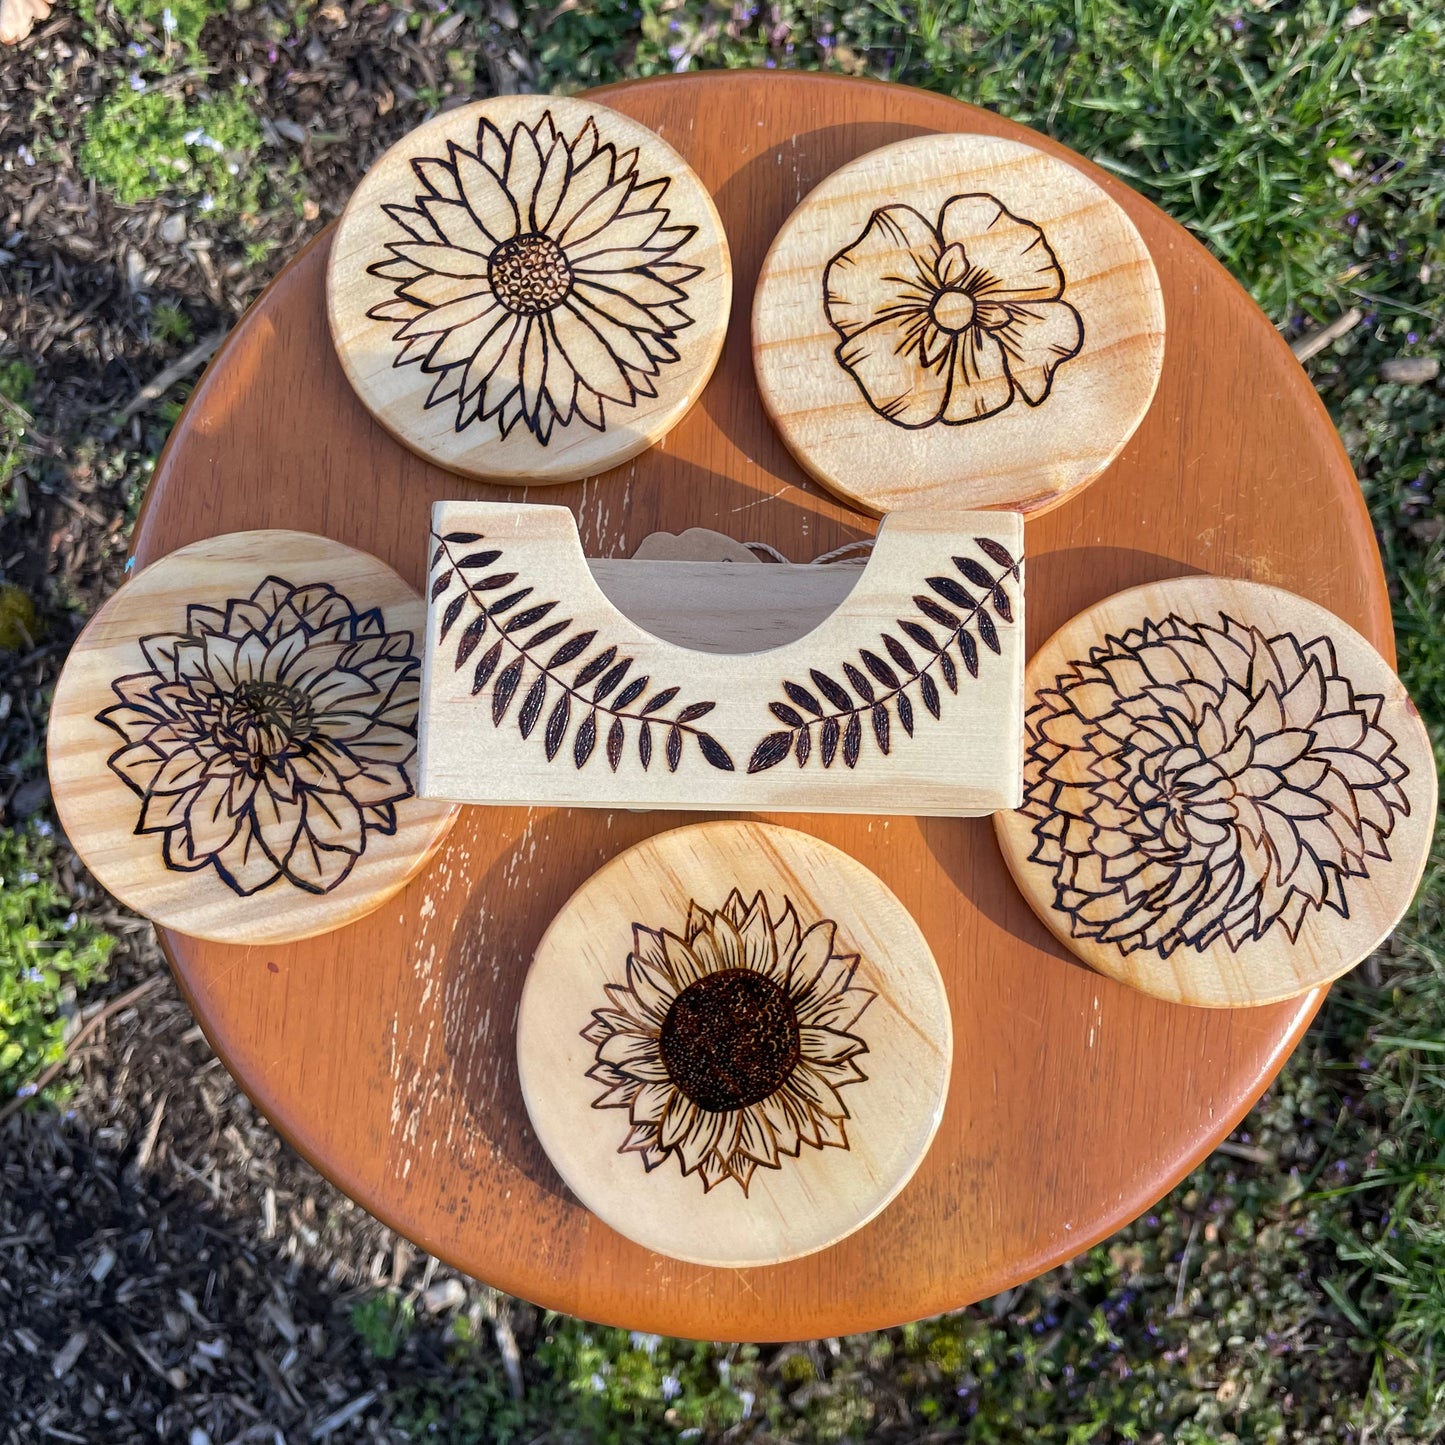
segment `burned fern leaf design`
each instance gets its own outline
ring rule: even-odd
[[[864,747],[865,721],[880,755],[889,756],[900,746],[894,724],[906,738],[914,736],[920,715],[914,701],[935,721],[943,716],[939,677],[951,694],[958,691],[958,661],[971,679],[980,677],[981,648],[994,655],[1002,654],[999,627],[1015,625],[1014,595],[1020,579],[1020,563],[1005,546],[990,537],[972,539],[982,557],[958,556],[951,559],[956,575],[941,574],[924,578],[925,586],[912,599],[919,616],[896,619],[897,632],[880,633],[882,652],[868,647],[831,669],[810,668],[807,685],[792,679],[780,684],[787,701],[774,700],[768,709],[782,729],[767,733],[755,746],[748,762],[748,773],[768,771],[792,756],[801,769],[815,757],[826,770],[839,758],[848,769],[856,768]]]
[[[459,552],[486,540],[482,533],[454,532],[433,535],[431,605],[440,609],[437,638],[445,642],[468,609],[472,613],[456,638],[453,667],[459,672],[487,642],[473,670],[470,691],[476,697],[491,685],[490,713],[498,729],[511,717],[524,741],[538,735],[548,762],[561,756],[570,736],[572,764],[580,770],[592,759],[601,738],[607,764],[615,773],[622,765],[630,735],[634,737],[638,760],[644,771],[650,767],[654,745],[652,723],[666,729],[665,755],[669,771],[679,770],[689,738],[706,764],[720,771],[735,771],[734,760],[717,738],[696,724],[717,706],[712,700],[688,703],[669,713],[681,691],[676,685],[652,690],[650,676],[629,677],[635,661],[610,644],[593,653],[596,629],[573,630],[573,618],[558,617],[559,599],[539,599],[533,586],[514,587],[520,576],[515,571],[491,572],[504,556],[498,547]],[[493,602],[487,598],[510,588]]]

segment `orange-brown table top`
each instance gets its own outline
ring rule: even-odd
[[[284,1135],[340,1187],[397,1230],[464,1271],[545,1306],[634,1328],[705,1338],[776,1339],[836,1335],[924,1316],[982,1298],[1073,1256],[1146,1209],[1230,1131],[1294,1047],[1322,995],[1249,1011],[1205,1011],[1158,1002],[1089,972],[1049,936],[1012,885],[987,820],[777,815],[857,856],[897,893],[927,935],[950,993],[956,1044],[951,1090],[937,1141],[910,1185],[876,1220],[832,1249],[782,1266],[739,1270],[697,1268],[647,1253],[584,1211],[555,1175],[527,1125],[515,1064],[514,1017],[526,967],[547,924],[581,881],[627,846],[692,814],[469,808],[430,868],[375,916],[331,934],[284,947],[225,947],[167,934],[164,943],[198,1018],[226,1064]],[[1163,376],[1150,414],[1103,478],[1027,527],[1029,643],[1035,647],[1072,614],[1121,587],[1201,571],[1274,583],[1325,604],[1392,657],[1389,604],[1370,524],[1343,450],[1307,378],[1244,291],[1177,225],[1110,176],[1071,157],[1121,202],[1150,246],[1164,291],[1167,337]],[[979,130],[1069,152],[992,114],[913,89],[801,74],[711,73],[613,87],[605,101],[660,131],[712,190],[733,248],[736,293],[722,363],[698,405],[659,446],[599,479],[548,488],[543,500],[575,509],[589,556],[627,556],[646,533],[705,525],[805,560],[874,529],[806,478],[768,426],[754,384],[748,333],[751,295],[764,251],[796,202],[845,160],[923,131]],[[324,235],[291,263],[245,317],[198,386],[157,469],[134,539],[138,565],[211,533],[264,526],[313,530],[377,554],[418,585],[425,571],[428,510],[437,498],[522,496],[453,476],[403,449],[373,422],[347,385],[326,332]]]

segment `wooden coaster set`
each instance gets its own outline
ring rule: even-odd
[[[1436,801],[1434,758],[1422,722],[1384,658],[1339,618],[1301,597],[1245,580],[1195,575],[1136,588],[1092,605],[1026,658],[1024,517],[1066,502],[1111,464],[1149,411],[1165,354],[1164,302],[1149,250],[1122,209],[1079,169],[1014,140],[942,133],[893,143],[841,166],[805,197],[771,243],[752,301],[757,392],[779,436],[812,478],[881,521],[869,555],[764,561],[743,539],[703,530],[648,536],[629,558],[587,558],[571,508],[460,497],[433,507],[422,597],[377,560],[322,537],[285,531],[234,533],[183,547],[138,574],[93,618],[69,659],[52,707],[49,768],[61,822],[100,881],[160,924],[205,939],[261,943],[321,934],[380,907],[425,867],[464,805],[992,817],[998,845],[1024,898],[1066,949],[1104,976],[1176,1003],[1230,1008],[1288,998],[1339,976],[1381,943],[1409,904],[1428,855]],[[615,854],[559,911],[536,948],[516,1019],[517,1076],[532,1128],[566,1187],[605,1224],[660,1255],[727,1268],[776,1264],[826,1248],[868,1223],[907,1185],[934,1139],[949,1088],[954,1021],[928,938],[890,888],[850,854],[790,827],[724,818],[667,831]],[[660,135],[594,100],[505,97],[449,111],[404,138],[369,171],[338,225],[327,272],[329,329],[348,381],[375,419],[407,447],[460,475],[529,486],[592,477],[659,445],[702,394],[722,351],[734,288],[728,244],[708,190]]]

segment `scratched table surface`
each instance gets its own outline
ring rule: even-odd
[[[986,820],[768,815],[839,845],[884,878],[924,929],[949,988],[956,1044],[951,1090],[936,1143],[910,1185],[874,1222],[832,1249],[783,1265],[734,1271],[681,1264],[639,1249],[583,1210],[552,1169],[527,1125],[514,1058],[515,1011],[527,965],[548,922],[586,877],[633,842],[690,820],[689,814],[468,808],[431,868],[379,913],[342,931],[285,947],[217,946],[169,933],[162,940],[197,1017],[223,1060],[280,1131],[329,1178],[392,1227],[460,1269],[544,1306],[638,1329],[716,1340],[830,1336],[889,1325],[981,1299],[1077,1254],[1147,1208],[1227,1135],[1294,1048],[1322,995],[1249,1011],[1205,1011],[1158,1002],[1091,973],[1054,941],[1013,887]],[[930,94],[865,82],[794,74],[715,73],[631,84],[604,91],[605,101],[653,127],[688,159],[714,195],[733,247],[736,293],[721,365],[698,406],[660,445],[610,474],[546,490],[543,500],[575,509],[589,556],[628,556],[648,532],[710,526],[806,560],[874,529],[808,480],[767,425],[752,378],[749,303],[764,250],[796,202],[838,165],[874,147],[925,132],[975,130],[1024,139],[1077,163],[1128,210],[1152,251],[1164,291],[1168,346],[1156,401],[1136,436],[1100,481],[1027,526],[1029,644],[1035,647],[1069,616],[1118,589],[1160,578],[1205,571],[1278,584],[1325,604],[1393,656],[1386,589],[1370,526],[1344,452],[1308,380],[1246,293],[1183,230],[1107,174],[997,116]],[[393,442],[350,393],[327,336],[323,289],[329,232],[296,257],[248,313],[199,383],[155,474],[133,544],[141,565],[202,535],[266,526],[312,529],[377,554],[417,584],[424,574],[429,506],[440,497],[521,497],[443,472]]]

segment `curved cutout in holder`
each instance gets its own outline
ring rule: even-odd
[[[803,809],[825,812],[972,816],[1018,806],[1021,796],[1023,640],[1023,526],[1017,514],[946,511],[897,515],[885,519],[866,567],[748,566],[740,577],[735,563],[588,562],[569,509],[511,503],[440,502],[433,509],[419,788],[424,796],[459,802],[702,809]]]

